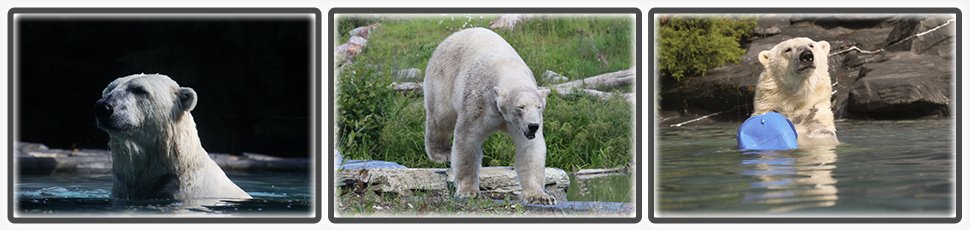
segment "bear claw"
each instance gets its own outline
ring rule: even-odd
[[[530,204],[551,205],[556,205],[557,201],[554,197],[546,194],[542,194],[540,195],[536,195],[527,197],[526,202]]]

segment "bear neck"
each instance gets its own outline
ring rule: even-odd
[[[203,164],[212,162],[200,144],[194,120],[189,113],[185,113],[180,119],[167,125],[161,125],[153,127],[146,127],[147,129],[156,130],[157,135],[141,137],[133,136],[111,136],[109,143],[112,154],[112,163],[115,183],[122,183],[132,198],[145,197],[154,197],[158,190],[170,186],[165,184],[172,183],[179,187],[186,187],[181,185],[188,181],[178,181],[178,178],[185,178],[195,170],[201,169]]]

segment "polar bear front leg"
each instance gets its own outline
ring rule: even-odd
[[[544,136],[541,129],[536,133],[535,139],[530,140],[523,135],[523,133],[512,127],[508,132],[512,136],[516,146],[515,161],[515,168],[518,179],[523,190],[522,195],[523,200],[532,204],[555,205],[557,200],[554,197],[547,194],[544,190],[546,147],[544,140]]]
[[[482,158],[482,146],[487,135],[481,133],[483,129],[481,122],[475,122],[471,119],[459,115],[454,132],[454,141],[451,152],[451,170],[455,179],[456,191],[455,196],[459,198],[472,198],[478,196],[480,186],[479,175]]]

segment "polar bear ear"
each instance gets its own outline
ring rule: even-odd
[[[819,41],[818,43],[822,50],[824,50],[827,55],[830,51],[830,44],[826,41]]]
[[[548,98],[548,96],[551,92],[551,90],[539,90],[538,92],[540,96],[544,101],[547,96]]]
[[[761,52],[760,52],[758,56],[760,63],[764,64],[762,65],[766,65],[769,63],[770,59],[771,52],[770,50],[766,50]]]
[[[193,110],[197,103],[197,95],[195,91],[191,88],[186,87],[182,87],[177,90],[177,94],[178,100],[183,111],[187,112]]]

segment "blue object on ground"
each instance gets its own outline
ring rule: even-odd
[[[737,138],[738,146],[742,151],[751,150],[786,150],[798,148],[797,139],[797,133],[792,122],[783,115],[776,112],[768,112],[761,115],[753,116],[742,123],[737,132]]]

